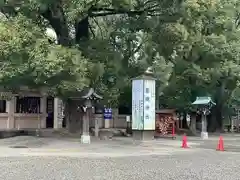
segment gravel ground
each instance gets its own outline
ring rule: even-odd
[[[97,157],[77,157],[73,158],[67,157],[51,157],[47,156],[35,157],[18,157],[0,158],[0,167],[2,171],[0,175],[0,179],[9,180],[23,179],[26,180],[131,180],[209,180],[236,180],[240,179],[240,174],[239,176],[240,169],[239,165],[240,161],[240,154],[218,153],[212,151],[210,152],[203,152],[191,153],[167,156],[159,155],[130,156],[126,157],[103,157],[105,158]]]
[[[0,179],[7,180],[14,180],[18,179],[23,180],[228,180],[240,180],[240,154],[238,151],[240,148],[240,137],[226,139],[226,152],[219,152],[215,151],[218,138],[212,139],[208,141],[202,141],[196,138],[189,138],[191,149],[180,149],[181,140],[161,140],[134,144],[130,139],[120,139],[112,141],[103,141],[95,142],[90,145],[81,145],[78,140],[64,140],[44,138],[22,137],[16,137],[7,139],[0,140]],[[30,148],[20,149],[8,148],[13,145],[25,145]]]

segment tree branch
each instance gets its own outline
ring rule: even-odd
[[[149,15],[151,14],[152,15],[157,11],[156,9],[152,9],[136,10],[120,9],[104,8],[92,8],[89,12],[89,16],[91,17],[95,17],[111,15],[123,14],[127,14],[128,16],[141,15],[145,13]]]
[[[240,24],[240,12],[238,13],[237,14],[237,18],[236,16],[235,22],[236,28],[239,28]]]
[[[94,38],[96,37],[95,33],[92,27],[93,26],[89,26],[89,28]]]
[[[99,24],[95,18],[93,18],[93,20],[98,27],[100,31],[100,33],[103,39],[103,34],[101,26]]]
[[[7,5],[2,5],[4,6],[0,7],[0,12],[1,12],[7,17],[9,17],[7,16],[11,14],[12,15],[16,15],[17,13],[13,6]]]

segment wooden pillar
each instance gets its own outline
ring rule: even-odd
[[[59,117],[58,119],[59,113],[59,98],[55,97],[54,100],[54,124],[53,122],[54,127],[53,125],[54,129],[56,129],[60,128],[59,125]]]
[[[54,129],[57,129],[62,128],[63,114],[64,106],[63,101],[59,98],[55,97],[57,98],[54,98]]]
[[[40,125],[39,123],[40,128],[46,128],[46,120],[47,114],[46,110],[47,102],[47,98],[45,95],[41,97],[40,100]]]
[[[7,101],[6,102],[6,112],[8,113],[7,128],[8,129],[13,129],[15,125],[15,121],[14,117],[16,100],[15,100],[16,98],[15,97],[11,97],[13,98]]]

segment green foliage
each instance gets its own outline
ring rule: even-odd
[[[80,88],[84,87],[87,83],[86,75],[87,71],[86,69],[87,63],[86,59],[82,57],[80,52],[77,49],[64,47],[60,45],[54,45],[49,43],[47,38],[44,35],[44,31],[30,20],[20,15],[20,16],[8,19],[8,21],[0,22],[0,44],[1,60],[0,85],[10,89],[15,89],[21,86],[26,86],[33,88],[48,87],[50,91],[57,93],[62,93],[66,90]]]
[[[159,46],[160,51],[166,55],[169,56],[174,49],[175,52],[174,65],[174,72],[170,79],[169,85],[165,90],[164,96],[161,99],[163,103],[173,107],[178,107],[181,109],[189,109],[191,103],[197,96],[206,95],[211,95],[217,103],[217,106],[222,106],[221,111],[224,111],[229,105],[232,92],[238,87],[237,83],[239,80],[240,69],[239,68],[240,63],[239,60],[240,51],[239,46],[240,42],[239,35],[239,5],[237,1],[195,0],[196,1],[188,0],[183,5],[182,16],[177,23],[171,24],[171,26],[167,25],[167,36],[163,33],[163,37],[167,43],[163,46]]]
[[[87,85],[93,87],[105,97],[105,103],[116,107],[119,103],[127,105],[131,105],[131,78],[141,74],[151,66],[157,79],[157,96],[159,95],[159,101],[163,106],[191,111],[191,102],[198,96],[211,95],[217,103],[217,108],[223,110],[240,101],[239,92],[240,40],[240,3],[236,0],[187,0],[183,1],[175,0],[145,0],[141,1],[135,0],[80,0],[59,1],[55,0],[34,0],[21,2],[13,0],[1,5],[0,9],[9,19],[0,23],[0,40],[1,62],[0,84],[12,88],[16,86],[25,85],[36,88],[41,87],[47,87],[54,93],[62,94],[66,91],[81,89]],[[56,31],[61,45],[50,44],[44,34],[45,27],[52,27]],[[81,26],[81,31],[74,26],[88,16],[87,24]],[[80,31],[83,39],[76,39]],[[83,33],[86,29],[91,34]]]

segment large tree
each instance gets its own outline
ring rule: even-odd
[[[152,23],[151,16],[156,16],[163,20],[169,16],[172,22],[178,12],[177,9],[178,2],[172,1],[146,1],[141,3],[132,1],[127,2],[121,1],[63,1],[59,0],[45,1],[20,1],[10,0],[1,4],[0,10],[6,18],[1,23],[2,30],[0,34],[1,37],[2,59],[3,68],[0,81],[1,85],[11,89],[16,89],[20,86],[25,85],[31,88],[38,88],[45,87],[58,95],[64,95],[72,90],[80,90],[85,86],[90,86],[96,88],[100,93],[104,95],[105,102],[112,106],[119,105],[119,98],[121,103],[130,106],[131,88],[131,78],[142,73],[150,66],[161,76],[161,70],[165,70],[168,65],[163,57],[156,52],[156,48],[152,49],[151,41],[152,35],[148,32]],[[48,41],[48,37],[44,34],[45,29],[50,27],[54,29],[57,35],[58,45]],[[165,84],[168,78],[164,76],[160,83]],[[162,67],[162,62],[167,65]]]
[[[103,94],[108,103],[116,105],[120,102],[124,104],[130,104],[131,90],[131,78],[144,72],[148,67],[152,67],[157,79],[158,93],[161,97],[160,101],[164,106],[188,110],[195,97],[201,95],[212,95],[217,104],[215,109],[216,119],[213,129],[222,127],[222,118],[225,107],[230,105],[232,97],[237,98],[233,93],[238,88],[239,74],[239,1],[231,0],[161,0],[145,0],[141,1],[135,0],[80,0],[69,1],[57,0],[26,1],[8,0],[1,4],[0,10],[9,19],[7,24],[2,23],[3,28],[0,34],[1,38],[7,37],[8,45],[3,44],[5,64],[10,70],[2,73],[2,80],[6,85],[13,84],[14,80],[20,83],[26,82],[30,85],[59,87],[58,91],[72,87],[80,89],[86,85],[96,88]],[[50,44],[44,37],[44,30],[47,26],[55,29],[58,39],[59,45]],[[17,52],[24,61],[15,61],[16,57],[11,48],[17,44],[19,50]],[[11,33],[7,34],[5,29],[12,29],[15,25],[18,29],[16,33],[17,40]],[[27,36],[28,48],[24,50],[26,43],[21,37]],[[66,78],[63,85],[59,76]],[[26,50],[28,58],[24,59]],[[29,68],[27,60],[32,64]],[[34,71],[29,72],[30,69],[39,69]],[[73,67],[70,73],[68,67]],[[53,66],[47,66],[50,62]],[[45,72],[52,70],[50,74]],[[25,81],[29,77],[31,77],[29,81]],[[61,62],[65,66],[60,66]]]
[[[192,101],[198,96],[212,96],[216,104],[213,112],[214,114],[214,118],[211,122],[211,130],[222,129],[222,122],[225,110],[229,107],[229,102],[231,102],[232,93],[238,86],[239,77],[240,72],[239,69],[240,65],[239,58],[240,54],[239,13],[239,2],[234,0],[228,1],[206,0],[199,0],[195,1],[187,0],[183,5],[183,12],[182,17],[177,24],[173,24],[173,31],[168,31],[169,36],[165,37],[177,37],[173,34],[180,34],[181,40],[179,41],[174,40],[174,47],[172,41],[167,40],[168,43],[162,48],[166,53],[169,49],[168,45],[176,50],[176,54],[174,72],[171,77],[169,86],[165,91],[165,95],[164,99],[168,105],[177,106],[183,109],[189,109]]]
[[[129,83],[131,78],[141,73],[154,64],[158,64],[156,61],[156,52],[150,52],[143,54],[147,47],[142,45],[150,38],[140,37],[139,32],[143,32],[145,37],[150,28],[150,17],[158,17],[158,22],[167,21],[174,21],[179,13],[179,9],[180,1],[176,0],[166,1],[147,0],[145,1],[131,1],[87,0],[75,0],[71,1],[55,0],[48,1],[44,0],[38,1],[26,1],[10,0],[5,1],[1,4],[0,11],[5,14],[7,18],[17,18],[20,14],[30,21],[39,28],[52,27],[55,31],[57,35],[59,44],[68,49],[77,48],[88,61],[88,77],[90,85],[100,89],[103,93],[107,89],[111,89],[110,93],[106,93],[106,99],[111,98],[115,102],[119,94],[120,88],[129,87]],[[145,56],[144,62],[135,56],[137,52],[142,52],[141,57]],[[93,73],[90,69],[94,69]],[[152,48],[149,45],[148,49]]]

